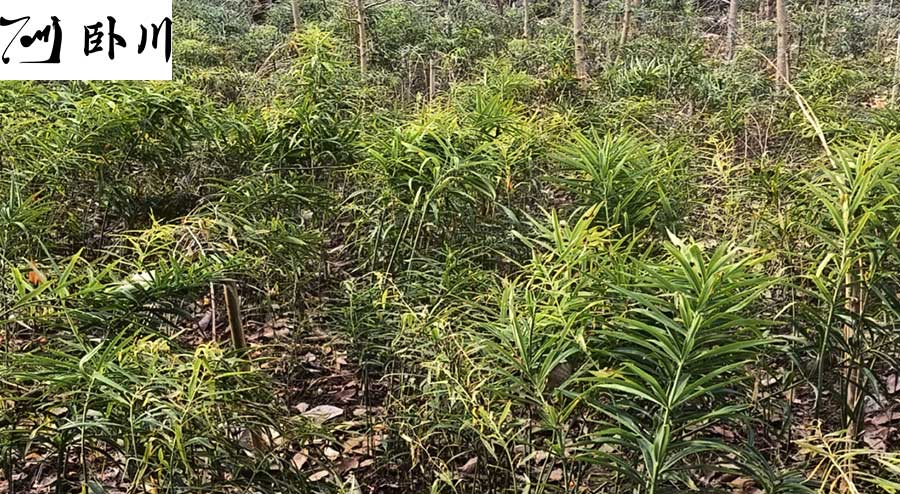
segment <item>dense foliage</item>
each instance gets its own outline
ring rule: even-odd
[[[728,54],[727,4],[654,0],[586,2],[583,33],[573,32],[573,4],[548,0],[336,1],[175,0],[174,82],[0,82],[0,487],[9,493],[118,492],[428,492],[439,493],[900,492],[900,222],[900,14],[891,2],[791,2],[786,28],[774,2],[737,2],[736,49]],[[787,29],[790,79],[776,75],[776,24]],[[572,57],[577,44],[585,45],[583,68]]]

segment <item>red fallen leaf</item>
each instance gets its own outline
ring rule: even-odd
[[[28,260],[27,262],[29,266],[30,270],[27,274],[27,279],[29,283],[35,286],[38,286],[43,283],[47,283],[47,279],[38,266],[34,261]]]
[[[34,271],[30,271],[27,275],[28,280],[32,285],[37,286],[41,283],[41,279],[39,275]]]

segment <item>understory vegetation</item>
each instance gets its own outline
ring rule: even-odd
[[[175,0],[173,82],[0,82],[0,490],[10,493],[259,493],[894,493],[900,490],[900,10],[890,2],[734,1],[734,26],[721,2],[497,0],[341,1]]]

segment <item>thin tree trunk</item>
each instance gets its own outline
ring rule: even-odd
[[[360,71],[365,75],[367,67],[367,48],[366,44],[367,40],[366,31],[366,27],[365,10],[363,0],[354,0],[354,8],[356,12],[357,36],[357,42]]]
[[[632,4],[631,13],[631,27],[630,29],[631,33],[630,37],[632,39],[640,26],[639,19],[634,12],[642,6],[642,0],[631,0],[631,6]]]
[[[574,59],[576,78],[582,81],[586,81],[587,77],[587,73],[585,55],[585,46],[583,36],[583,0],[573,0],[573,28],[574,50]]]
[[[435,73],[434,66],[434,59],[430,57],[428,68],[428,97],[429,101],[433,101],[436,91]]]
[[[267,15],[272,3],[272,0],[254,0],[252,3],[251,15],[253,23],[259,24],[265,22]]]
[[[235,282],[225,282],[225,296],[226,308],[231,336],[232,344],[237,352],[244,353],[248,348],[242,324],[240,299]]]
[[[619,44],[623,46],[628,42],[630,34],[631,17],[632,11],[631,9],[632,5],[632,0],[624,0],[624,9],[621,32]]]
[[[767,20],[772,18],[771,6],[772,0],[760,0],[759,5],[759,10],[758,14],[760,20]]]
[[[853,361],[853,356],[850,350],[854,340],[854,327],[849,323],[845,323],[842,328],[842,332],[847,350],[844,356],[845,363],[846,397],[845,395],[848,418],[847,427],[848,439],[855,440],[855,422],[853,415],[857,402],[857,389],[856,384],[857,380],[855,375],[856,367]],[[860,288],[853,272],[847,274],[846,279],[845,293],[846,299],[845,308],[849,314],[855,315],[860,313],[860,298],[859,294]]]
[[[523,35],[524,39],[528,40],[530,36],[529,29],[529,4],[528,0],[523,0]]]
[[[291,4],[293,20],[294,27],[295,31],[299,31],[301,27],[301,18],[299,0],[291,0]]]
[[[225,294],[225,302],[232,342],[235,349],[241,358],[248,357],[249,346],[246,339],[242,322],[240,297],[238,291],[236,283],[232,281],[224,282]],[[253,448],[258,451],[266,448],[266,442],[264,438],[257,429],[248,428],[248,430]],[[249,370],[248,366],[245,362],[242,366],[244,370]]]
[[[896,48],[895,57],[894,78],[892,90],[891,95],[891,100],[892,104],[896,104],[898,96],[900,96],[900,31],[898,31]]]
[[[858,343],[855,328],[849,323],[844,323],[842,330],[847,350],[844,355],[846,389],[845,404],[847,412],[847,424],[846,437],[851,447],[856,441],[858,433],[857,412],[860,402],[861,373],[859,364],[855,359],[852,349]],[[847,299],[845,303],[845,309],[854,316],[855,321],[861,321],[864,315],[863,284],[864,275],[862,259],[858,264],[859,274],[854,273],[851,267],[851,272],[846,275],[845,295]],[[852,480],[855,467],[854,456],[849,456],[842,468],[847,472],[848,481]]]
[[[776,0],[776,83],[777,87],[782,88],[790,82],[790,70],[789,53],[788,53],[790,42],[787,30],[787,13],[785,4],[786,0]]]
[[[738,0],[730,0],[727,18],[727,24],[726,43],[725,56],[727,60],[731,61],[734,57],[736,49],[737,28]]]

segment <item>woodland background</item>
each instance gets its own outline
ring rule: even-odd
[[[900,10],[891,0],[609,1],[350,0],[175,0],[175,82],[2,82],[0,86],[0,486],[5,493],[240,492],[267,493],[725,493],[895,492],[900,488],[898,346],[900,270]]]

